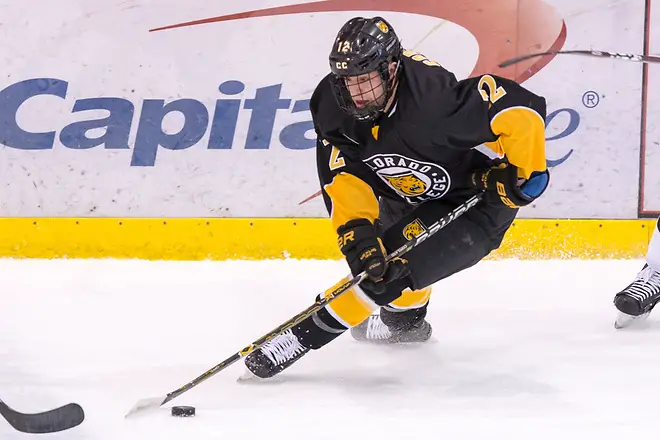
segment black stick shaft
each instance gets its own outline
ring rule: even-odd
[[[554,55],[568,54],[615,59],[646,63],[660,63],[660,56],[642,55],[594,50],[565,50],[563,51],[553,51],[536,53],[519,56],[507,60],[499,64],[499,67],[503,68],[533,58]]]

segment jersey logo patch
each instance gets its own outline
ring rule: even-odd
[[[389,175],[381,172],[381,176],[394,188],[407,196],[417,196],[426,193],[427,185],[424,181],[413,174],[412,171],[406,171]]]
[[[420,219],[416,219],[412,221],[412,222],[405,226],[402,232],[404,236],[408,241],[412,240],[420,235],[426,231],[426,227],[423,224]]]
[[[449,174],[444,168],[436,164],[419,161],[395,154],[377,154],[364,161],[383,181],[411,204],[416,204],[443,197],[449,190],[451,182]]]

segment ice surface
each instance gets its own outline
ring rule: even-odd
[[[615,331],[612,295],[629,283],[642,265],[642,261],[486,261],[435,286],[428,318],[434,327],[434,338],[425,345],[388,347],[359,344],[346,335],[319,351],[313,352],[272,381],[261,383],[237,383],[243,363],[230,367],[154,413],[126,421],[123,416],[139,399],[165,394],[179,387],[311,304],[316,294],[347,274],[344,263],[332,261],[192,262],[0,260],[0,397],[20,412],[42,411],[74,400],[85,408],[87,419],[79,428],[48,436],[53,439],[96,440],[326,439],[587,439],[623,438],[654,433],[660,400],[660,315],[651,316],[642,328]],[[169,408],[174,404],[197,406],[197,417],[186,419],[170,417]],[[0,419],[0,439],[28,438],[16,432]]]

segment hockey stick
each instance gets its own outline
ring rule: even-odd
[[[361,282],[366,278],[366,272],[362,272],[329,293],[326,297],[318,300],[312,305],[292,318],[244,348],[202,374],[190,382],[164,396],[144,399],[138,401],[125,417],[131,416],[139,412],[156,409],[203,382],[259,348],[272,339],[306,319]],[[478,203],[484,194],[480,193],[475,195],[433,224],[425,231],[388,255],[385,260],[389,261],[406,253],[446,226]]]
[[[0,400],[0,413],[14,429],[23,433],[38,434],[52,433],[70,429],[79,425],[84,421],[85,415],[81,406],[75,403],[70,403],[52,410],[38,413],[27,414],[16,411]]]
[[[660,56],[642,55],[610,52],[595,50],[566,50],[564,51],[553,51],[529,54],[512,58],[500,63],[498,66],[502,68],[533,58],[551,55],[570,54],[606,58],[619,59],[637,62],[648,63],[656,63],[660,62]]]

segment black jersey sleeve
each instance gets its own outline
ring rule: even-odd
[[[360,159],[357,145],[351,145],[351,141],[342,136],[343,131],[341,123],[345,117],[337,106],[329,88],[327,81],[323,79],[313,94],[310,103],[310,109],[317,138],[316,145],[316,153],[317,169],[323,198],[335,231],[349,221],[356,219],[366,219],[374,224],[379,214],[379,205],[377,197],[368,182],[369,169]]]
[[[454,102],[449,107],[453,109],[443,126],[443,130],[454,144],[476,146],[483,143],[500,156],[505,155],[510,163],[518,168],[518,176],[527,179],[535,172],[546,171],[545,134],[546,102],[544,98],[533,93],[514,81],[493,75],[483,75],[460,81],[452,88],[447,99]]]
[[[366,219],[373,223],[379,217],[379,205],[378,200],[370,185],[365,182],[360,176],[365,176],[364,163],[356,161],[342,151],[325,138],[317,137],[317,166],[319,179],[325,204],[328,211],[335,231],[341,226],[354,219]]]

